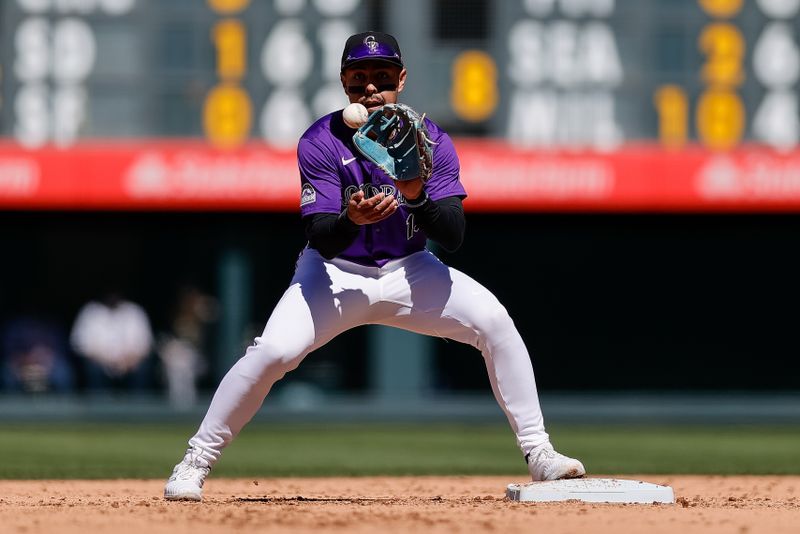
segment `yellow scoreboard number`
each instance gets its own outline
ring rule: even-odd
[[[705,12],[713,16],[723,18],[729,17],[735,15],[742,7],[744,0],[700,0],[700,5]]]
[[[208,3],[212,10],[221,14],[231,14],[239,12],[246,8],[249,4],[251,0],[208,0]]]
[[[249,136],[252,118],[252,107],[249,95],[244,89],[234,83],[223,83],[213,88],[206,98],[203,114],[203,121],[204,129],[209,140],[218,147],[225,148],[232,148],[242,143]]]
[[[716,150],[727,150],[735,147],[742,137],[745,125],[745,114],[744,105],[739,95],[727,88],[710,88],[703,92],[698,102],[696,113],[696,119],[699,136],[705,145]]]
[[[701,75],[704,82],[712,86],[721,86],[732,87],[740,85],[745,79],[743,66],[745,51],[745,42],[741,32],[737,27],[727,23],[715,23],[705,27],[699,38],[699,48],[707,56],[707,60],[702,69]]]
[[[494,61],[486,52],[472,50],[461,53],[454,61],[452,69],[451,104],[453,109],[460,118],[472,122],[479,122],[485,120],[491,116],[497,106],[498,100],[497,69]]]
[[[656,93],[654,101],[659,118],[659,136],[663,145],[668,148],[680,148],[686,143],[688,136],[688,99],[683,89],[675,85],[668,85],[660,88]]]
[[[744,136],[746,111],[742,99],[735,89],[745,81],[744,63],[746,48],[745,40],[739,28],[732,24],[715,20],[704,26],[698,39],[698,49],[707,57],[699,74],[706,87],[698,99],[695,112],[695,122],[699,139],[705,146],[714,150],[728,150],[735,147]],[[682,146],[687,138],[689,106],[685,92],[682,88],[672,85],[666,85],[657,90],[654,100],[659,120],[659,134],[661,142],[665,147],[674,148]],[[701,8],[712,17],[727,18],[736,15],[742,7],[744,0],[698,0]]]
[[[203,111],[203,125],[206,136],[213,144],[221,148],[233,148],[245,142],[249,137],[253,116],[251,99],[247,93],[239,84],[246,74],[247,68],[247,38],[245,26],[238,19],[226,18],[216,23],[212,29],[211,38],[216,50],[216,68],[220,83],[209,92],[206,98]],[[209,4],[213,10],[221,14],[231,14],[242,10],[248,6],[250,0],[209,0]]]

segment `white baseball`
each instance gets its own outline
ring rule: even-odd
[[[343,109],[343,120],[347,126],[353,129],[358,129],[368,121],[368,112],[366,107],[359,103],[352,103]]]

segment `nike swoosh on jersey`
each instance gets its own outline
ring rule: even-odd
[[[344,156],[341,157],[342,164],[346,166],[347,165],[352,162],[355,161],[356,157],[351,158],[346,160]]]

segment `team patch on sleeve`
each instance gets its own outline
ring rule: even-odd
[[[301,195],[300,207],[316,202],[316,192],[312,185],[307,183],[303,185]]]

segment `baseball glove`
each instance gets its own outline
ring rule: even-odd
[[[357,130],[353,136],[354,144],[363,155],[377,165],[393,179],[399,181],[406,181],[420,178],[425,182],[430,178],[432,171],[432,146],[434,142],[429,139],[427,129],[424,123],[424,118],[407,105],[401,104],[386,104],[371,114],[366,123]]]

